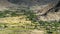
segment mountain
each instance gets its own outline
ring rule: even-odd
[[[36,9],[38,9],[42,7],[42,10],[44,7],[47,7],[48,5],[51,5],[51,8],[53,5],[56,5],[58,3],[59,0],[0,0],[0,7],[4,8],[3,7],[6,7],[7,8],[8,7],[9,8],[9,7],[18,7],[18,6],[20,7],[20,5],[28,6],[28,7],[37,7]],[[37,6],[39,6],[37,7]],[[38,8],[38,7],[40,7]]]
[[[50,20],[48,21],[54,20],[52,21],[56,20],[59,20],[60,18],[59,12],[60,12],[59,10],[58,12],[54,12],[55,9],[54,9],[50,11],[49,10],[55,7],[59,2],[59,0],[0,0],[0,11],[7,10],[15,10],[25,8],[30,8],[28,9],[33,10],[34,13],[36,13],[38,21],[41,20],[45,21]],[[46,17],[45,14],[45,13],[47,13]]]

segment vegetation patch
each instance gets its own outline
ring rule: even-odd
[[[57,22],[57,21],[51,21],[52,22],[40,21],[38,22],[36,21],[36,17],[37,17],[33,11],[28,9],[28,10],[24,9],[18,11],[9,11],[9,10],[2,11],[0,12],[0,18],[5,19],[5,20],[2,21],[5,21],[4,23],[0,23],[0,32],[4,32],[3,34],[20,34],[21,33],[21,31],[24,31],[24,33],[23,34],[27,31],[29,31],[29,30],[35,30],[36,28],[37,30],[42,30],[45,31],[46,30],[46,34],[55,34],[55,33],[58,33],[59,34],[60,33],[60,21]],[[9,31],[9,32],[6,31]],[[11,32],[9,33],[9,32]],[[0,19],[1,20],[1,19]],[[6,22],[6,23],[5,22]],[[5,31],[5,32],[4,31]],[[19,32],[20,32],[20,33]],[[2,33],[1,34],[2,34]]]

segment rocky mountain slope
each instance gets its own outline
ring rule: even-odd
[[[30,8],[28,9],[33,10],[34,13],[36,13],[38,21],[41,20],[45,21],[49,21],[54,20],[52,21],[56,20],[60,20],[60,16],[59,13],[60,11],[56,12],[55,13],[53,8],[53,11],[49,11],[51,12],[47,11],[54,7],[58,4],[59,0],[0,0],[0,11],[3,10],[15,10],[23,8]],[[46,14],[44,13],[48,12],[46,16],[42,14]],[[42,17],[42,15],[43,15],[43,16]]]

